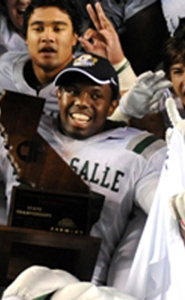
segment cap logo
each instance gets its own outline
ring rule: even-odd
[[[97,63],[98,59],[89,54],[84,54],[74,60],[73,62],[73,66],[84,67],[89,67],[93,66]]]

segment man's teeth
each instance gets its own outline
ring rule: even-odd
[[[80,121],[89,121],[90,119],[90,117],[86,115],[78,113],[73,113],[72,116],[72,118]]]
[[[25,9],[19,9],[17,10],[19,14],[24,14],[25,13]]]

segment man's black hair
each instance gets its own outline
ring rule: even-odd
[[[174,31],[174,36],[168,39],[165,44],[164,43],[162,54],[163,62],[163,66],[165,73],[166,71],[166,75],[170,80],[170,69],[172,65],[178,63],[183,63],[181,64],[185,65],[185,18],[182,18],[179,23],[179,25],[175,32]]]
[[[31,16],[31,15],[36,8],[49,7],[56,7],[60,9],[62,11],[66,12],[69,16],[71,20],[73,27],[74,32],[80,35],[81,25],[81,18],[78,7],[77,6],[74,0],[32,0],[31,2],[26,9],[24,17],[24,34],[25,38],[27,34],[28,23]]]
[[[172,65],[176,64],[181,63],[184,65],[185,65],[185,40],[179,39],[175,37],[172,37],[165,43],[162,54],[163,58],[163,67],[167,77],[168,78],[170,79],[170,69]]]
[[[5,15],[7,18],[8,14],[8,10],[6,5],[5,0],[1,0],[0,5],[0,10],[1,14]]]

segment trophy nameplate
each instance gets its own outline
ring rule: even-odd
[[[87,227],[88,207],[89,195],[80,194],[64,193],[60,194],[48,192],[38,191],[31,189],[14,188],[13,193],[11,209],[9,217],[9,225],[17,227],[28,228],[51,231],[70,234],[83,235],[87,234]]]
[[[103,203],[103,199],[100,199],[92,194],[82,194],[62,193],[45,192],[38,190],[18,187],[14,187],[13,190],[11,207],[9,216],[8,225],[17,227],[51,231],[52,232],[80,235],[88,235],[93,224],[99,219],[100,213]]]

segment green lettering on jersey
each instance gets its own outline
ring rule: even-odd
[[[92,182],[96,184],[100,183],[99,182],[99,179],[94,177],[96,177],[97,170],[99,165],[100,164],[96,163],[95,162],[94,167],[91,178],[90,177],[90,182]]]
[[[79,176],[84,178],[84,180],[88,180],[88,173],[89,165],[89,161],[86,161],[83,166],[79,174]]]
[[[75,165],[76,161],[78,163],[80,160],[77,158],[73,158],[70,163],[70,166],[73,171],[77,173],[78,169]]]
[[[111,188],[112,191],[117,192],[119,191],[119,186],[120,185],[116,186],[119,182],[119,177],[121,177],[119,176],[124,177],[125,174],[124,173],[120,171],[116,171],[115,177]]]
[[[111,168],[107,167],[106,168],[104,172],[103,178],[102,179],[102,183],[101,181],[100,186],[107,188],[110,186],[110,183],[107,182],[106,184],[106,182],[107,176],[110,169]]]

